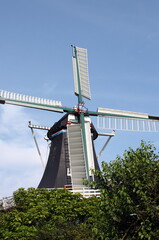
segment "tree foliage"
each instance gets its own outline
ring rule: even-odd
[[[135,150],[131,148],[124,152],[123,158],[118,156],[116,160],[108,164],[108,163],[103,162],[102,167],[102,172],[98,172],[97,174],[100,181],[100,186],[102,190],[100,206],[102,211],[102,220],[99,227],[101,234],[105,237],[102,239],[123,239],[135,239],[133,240],[142,239],[159,239],[159,232],[158,228],[159,224],[159,158],[157,154],[155,154],[155,148],[150,144],[145,144],[142,140],[140,147]]]
[[[99,201],[97,198],[85,199],[79,194],[73,194],[67,190],[64,189],[60,190],[55,189],[51,190],[43,189],[37,189],[31,188],[27,190],[22,188],[14,193],[14,197],[16,205],[16,209],[6,212],[8,213],[1,213],[0,224],[0,239],[25,240],[40,240],[51,239],[55,240],[62,239],[74,240],[85,239],[89,240],[93,239],[92,236],[92,225],[95,220],[96,216],[98,212],[97,210],[98,206],[97,202]]]
[[[74,195],[65,189],[55,189],[51,190],[30,188],[27,190],[21,188],[14,193],[14,197],[17,207],[9,211],[0,213],[0,239],[13,240],[68,240],[122,240],[151,240],[155,240],[159,239],[159,232],[158,228],[159,224],[159,158],[153,145],[147,144],[142,141],[140,147],[135,150],[129,148],[122,157],[117,156],[116,160],[109,163],[102,162],[102,172],[96,171],[99,181],[94,184],[101,189],[101,198],[84,198],[79,194]]]

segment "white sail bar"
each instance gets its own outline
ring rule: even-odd
[[[63,112],[63,109],[57,107],[62,107],[62,105],[60,101],[51,100],[47,99],[25,95],[11,92],[3,90],[0,90],[0,101],[5,103],[12,104],[16,105],[29,107],[34,108],[47,110],[52,111]]]
[[[90,100],[91,99],[90,86],[89,81],[88,66],[88,62],[87,49],[79,48],[80,47],[75,47],[76,49],[76,57],[73,57],[72,60],[73,68],[74,82],[75,94],[78,95],[79,95],[79,91],[78,76],[78,72],[79,74],[79,78],[81,89],[81,95],[86,98]],[[78,63],[78,67],[77,65]]]
[[[98,116],[97,121],[97,127],[101,129],[107,129],[125,131],[132,131],[149,132],[159,132],[159,120],[142,119],[123,117],[105,116]]]
[[[146,113],[133,112],[129,111],[119,110],[114,109],[104,108],[99,107],[97,110],[99,114],[102,113],[109,114],[107,115],[111,115],[115,116],[113,115],[124,116],[128,117],[143,118],[149,118],[149,115]]]

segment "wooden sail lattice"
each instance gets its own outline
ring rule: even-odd
[[[100,129],[107,129],[125,131],[130,131],[147,132],[159,132],[159,120],[144,119],[130,118],[123,117],[107,116],[98,116],[97,121],[97,127]]]
[[[73,55],[72,59],[73,69],[74,80],[75,94],[79,95],[79,89],[78,76],[80,79],[80,84],[81,92],[82,96],[90,100],[91,99],[90,86],[89,79],[88,66],[88,62],[87,49],[83,49],[83,48],[76,47],[76,54],[77,58],[76,59]]]

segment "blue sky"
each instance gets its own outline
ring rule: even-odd
[[[78,1],[70,0],[0,0],[0,89],[50,99],[60,100],[64,106],[73,107],[77,102],[73,87],[72,60],[71,44],[88,49],[89,72],[92,100],[84,102],[89,109],[94,111],[98,107],[102,107],[147,113],[151,115],[159,115],[158,109],[159,69],[158,65],[159,59],[159,0],[135,0],[131,1],[123,0],[82,0]],[[0,171],[0,178],[1,182],[0,197],[10,196],[18,187],[37,187],[42,175],[43,170],[34,145],[30,130],[27,126],[29,120],[36,124],[50,126],[62,116],[62,115],[49,112],[6,105],[0,105],[0,160],[1,164]],[[116,131],[116,135],[110,142],[100,161],[110,161],[121,155],[129,146],[135,148],[139,146],[141,139],[152,142],[159,150],[159,133],[134,133]],[[46,143],[43,139],[45,132],[36,131],[37,136],[45,162],[46,161],[48,148]],[[96,140],[96,148],[98,153],[106,139],[102,138]],[[92,118],[94,125],[96,125],[96,119]]]

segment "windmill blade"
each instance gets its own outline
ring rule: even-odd
[[[79,96],[80,95],[90,100],[91,98],[90,88],[89,79],[88,68],[88,64],[87,49],[85,49],[77,47],[73,47],[74,49],[74,54],[72,58],[73,70],[74,80],[74,84],[75,94]]]
[[[150,132],[159,132],[159,117],[151,116],[147,114],[127,111],[118,110],[103,108],[98,108],[98,113],[97,124],[98,128],[103,129],[107,129],[125,131],[131,131]]]
[[[20,106],[33,108],[45,110],[49,111],[60,112],[64,112],[64,110],[62,106],[60,101],[51,100],[47,99],[43,99],[38,97],[34,97],[21,94],[19,94],[7,91],[1,90],[0,91],[0,103],[3,104],[7,104],[18,105]]]
[[[78,185],[82,185],[82,183],[83,179],[87,179],[90,183],[89,158],[88,139],[87,134],[88,136],[87,127],[88,129],[87,122],[86,123],[85,120],[84,114],[82,111],[80,114],[80,121],[78,124],[74,125],[69,125],[67,126],[68,130],[68,140],[69,144],[70,160],[72,172],[72,186]],[[88,135],[91,136],[91,134]],[[78,173],[79,170],[79,175]]]
[[[83,146],[83,141],[82,136],[81,125],[79,124],[75,124],[73,125],[69,125],[67,126],[68,132],[68,140],[69,146],[68,144],[69,149],[70,163],[71,168],[72,184],[72,188],[74,188],[76,186],[82,186],[83,184],[83,179],[85,179],[87,178],[86,174],[85,157]]]

